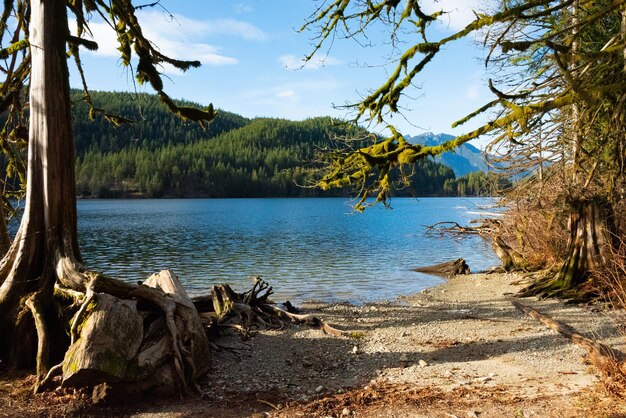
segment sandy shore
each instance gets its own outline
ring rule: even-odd
[[[390,385],[410,390],[422,389],[436,393],[448,393],[450,401],[460,394],[475,402],[463,403],[459,412],[459,405],[451,405],[449,410],[439,405],[418,408],[419,412],[408,409],[404,413],[424,413],[428,416],[467,416],[468,411],[496,416],[518,413],[559,416],[580,416],[585,410],[578,395],[595,392],[598,379],[593,369],[585,364],[582,358],[586,352],[535,321],[526,317],[510,304],[515,292],[521,288],[519,276],[506,274],[475,274],[456,277],[439,286],[391,302],[367,304],[363,306],[314,304],[304,305],[305,309],[344,329],[363,331],[366,336],[359,340],[326,336],[315,330],[295,327],[280,331],[264,331],[243,344],[237,336],[224,340],[224,344],[236,347],[239,354],[217,354],[215,366],[209,378],[208,390],[219,397],[229,398],[234,394],[280,393],[305,404],[327,396],[339,396],[341,408],[302,409],[301,405],[282,411],[268,411],[275,415],[292,416],[303,411],[319,415],[338,416],[346,412],[360,411],[358,415],[392,416],[400,405],[382,403],[380,410],[350,404],[350,390],[357,389],[353,394],[357,400],[359,390],[368,393],[381,386],[383,399]],[[605,313],[592,311],[589,307],[567,306],[558,301],[529,298],[522,302],[573,326],[583,333],[623,350],[625,340],[613,320]],[[483,405],[482,395],[502,399],[504,404]]]
[[[359,339],[329,336],[316,329],[288,326],[281,330],[258,331],[245,341],[234,332],[218,340],[227,349],[214,353],[212,370],[202,383],[203,399],[154,400],[127,408],[82,405],[79,409],[60,409],[67,413],[78,412],[82,416],[122,415],[147,417],[200,416],[230,417],[249,416],[291,417],[296,416],[433,417],[513,416],[520,417],[607,416],[626,412],[619,402],[602,394],[595,370],[584,362],[585,351],[517,311],[510,303],[519,286],[519,276],[507,274],[476,274],[456,277],[436,287],[393,301],[356,306],[348,304],[307,304],[301,308],[340,328],[364,332],[364,337]],[[583,333],[621,350],[625,349],[623,335],[609,315],[586,307],[567,306],[558,301],[529,298],[521,301],[573,326]],[[20,411],[19,415],[59,412],[41,395],[39,401]],[[3,400],[6,396],[0,396],[0,417],[7,414]]]

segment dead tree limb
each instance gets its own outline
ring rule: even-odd
[[[626,384],[626,355],[620,351],[614,349],[582,335],[569,325],[556,320],[546,314],[541,313],[533,308],[523,305],[517,301],[511,301],[514,307],[524,313],[565,337],[573,343],[582,347],[589,351],[589,361],[596,366],[605,376],[607,383],[614,387],[617,386],[622,389]]]
[[[473,235],[479,234],[479,227],[472,227],[462,226],[456,222],[450,221],[441,221],[443,222],[438,222],[432,225],[424,225],[427,234],[434,234],[450,236]]]

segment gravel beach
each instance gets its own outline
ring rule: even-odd
[[[362,338],[335,337],[313,328],[286,325],[283,329],[254,331],[246,340],[235,331],[227,331],[217,342],[223,348],[213,353],[212,368],[201,384],[202,398],[189,396],[182,399],[150,399],[127,405],[90,405],[89,398],[70,393],[43,394],[33,398],[26,396],[32,383],[24,378],[21,388],[13,381],[0,381],[0,416],[113,416],[154,417],[381,417],[569,417],[626,416],[624,403],[605,394],[596,370],[585,362],[586,351],[516,310],[511,303],[521,286],[521,276],[513,274],[472,274],[453,278],[436,287],[391,301],[363,305],[307,303],[300,307],[306,313],[313,313],[338,328],[362,332]],[[516,299],[571,326],[582,333],[622,351],[626,350],[624,336],[612,314],[587,306],[566,305],[559,300]]]

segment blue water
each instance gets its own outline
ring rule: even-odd
[[[424,226],[441,221],[455,221],[462,225],[481,215],[467,213],[494,202],[487,198],[397,198],[392,201],[393,210],[379,206],[368,209],[364,214],[352,213],[350,200],[342,199],[240,199],[156,200],[83,200],[78,202],[79,234],[83,258],[88,267],[125,280],[142,280],[154,272],[169,268],[177,274],[191,294],[207,294],[210,285],[227,282],[240,292],[250,287],[250,276],[259,275],[274,286],[276,301],[290,300],[295,301],[309,300],[363,302],[388,299],[415,292],[439,283],[439,278],[410,271],[414,267],[434,264],[461,257],[465,258],[473,271],[483,270],[498,262],[489,245],[477,237],[458,239],[426,236]]]

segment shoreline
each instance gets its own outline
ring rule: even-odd
[[[585,351],[515,309],[510,303],[521,284],[512,284],[521,278],[515,274],[476,274],[456,276],[434,287],[387,302],[368,303],[363,305],[308,303],[301,307],[305,313],[313,313],[337,328],[364,332],[364,338],[331,337],[316,329],[289,325],[282,329],[254,331],[248,340],[229,330],[215,342],[224,349],[212,352],[212,368],[200,383],[204,398],[152,400],[122,407],[83,405],[79,410],[80,416],[103,416],[113,414],[142,417],[216,416],[231,417],[357,416],[362,417],[536,416],[551,417],[626,414],[626,406],[603,395],[596,370],[582,362]],[[581,333],[622,351],[626,348],[624,337],[608,313],[592,311],[587,307],[565,305],[558,300],[517,299],[576,328]],[[41,394],[19,415],[55,414],[45,394]],[[8,401],[0,389],[0,411],[19,402],[13,395]]]
[[[517,401],[508,406],[535,412],[543,416],[569,416],[561,411],[572,409],[571,416],[581,416],[576,404],[579,396],[595,389],[599,382],[597,372],[580,360],[585,351],[515,309],[510,302],[521,285],[510,284],[521,280],[517,274],[476,273],[452,278],[438,285],[415,294],[402,296],[391,302],[376,302],[363,305],[314,303],[303,304],[304,312],[316,314],[332,325],[365,333],[365,337],[359,340],[330,337],[322,334],[319,330],[291,327],[283,331],[261,331],[248,342],[249,351],[244,358],[231,361],[221,355],[209,377],[211,390],[227,399],[233,393],[244,396],[270,390],[298,403],[290,409],[275,412],[277,416],[294,416],[305,405],[319,403],[325,396],[344,397],[355,390],[355,394],[383,385],[419,387],[449,395],[461,391],[480,396],[495,392]],[[626,347],[623,336],[607,314],[576,306],[566,306],[560,301],[525,298],[522,302],[567,323],[583,333],[622,351]],[[481,412],[501,417],[501,405]],[[237,346],[239,337],[234,337],[227,344]],[[253,378],[237,380],[231,376],[247,376]],[[340,409],[326,416],[339,416]],[[553,405],[559,405],[559,409],[551,412]]]

